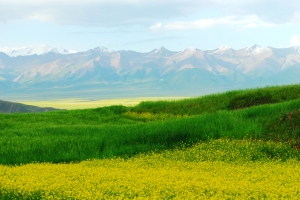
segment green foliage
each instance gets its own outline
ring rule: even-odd
[[[294,142],[290,147],[297,147],[296,140],[299,135],[299,122],[298,111],[300,107],[300,85],[278,87],[270,87],[263,89],[236,91],[179,101],[144,102],[135,107],[113,106],[94,109],[63,111],[56,111],[45,113],[23,114],[0,114],[0,164],[17,164],[35,162],[54,162],[52,163],[79,161],[88,159],[121,156],[128,157],[143,152],[176,148],[180,144],[192,145],[200,141],[223,138],[242,139],[246,138],[272,140],[286,142]],[[278,135],[285,135],[291,140],[277,140]],[[274,156],[269,147],[263,150],[271,156]],[[250,99],[250,104],[244,101],[246,97]],[[232,107],[232,102],[236,102],[237,107]],[[274,130],[274,123],[279,124]],[[265,104],[271,102],[278,102],[274,104]],[[284,120],[278,121],[281,117]]]
[[[29,192],[23,191],[25,192],[21,193],[18,191],[10,190],[12,191],[0,190],[0,198],[3,200],[21,199],[24,200],[36,200],[43,199],[43,195],[44,196],[42,191]]]
[[[282,141],[291,143],[294,147],[300,150],[300,109],[298,109],[291,112],[289,112],[285,113],[276,119],[270,120],[267,125],[267,128],[268,132],[265,137],[265,138],[274,140],[275,141]]]
[[[187,117],[187,115],[176,115],[168,113],[155,113],[145,112],[141,113],[130,111],[127,112],[123,114],[128,118],[131,119],[138,121],[148,122],[151,121],[165,120],[173,118],[178,118]]]
[[[176,148],[172,151],[167,150],[163,152],[164,158],[174,161],[196,162],[207,161],[215,161],[228,162],[243,163],[257,161],[263,162],[276,161],[286,161],[292,159],[299,159],[300,154],[296,149],[290,148],[290,146],[285,143],[279,142],[270,141],[254,140],[249,139],[245,140],[220,139],[216,140],[209,140],[205,142],[200,142],[192,146],[185,147],[185,144]]]
[[[103,107],[97,108],[93,110],[96,111],[102,114],[115,114],[119,115],[124,113],[129,110],[128,109],[126,106],[118,105],[120,106],[115,106]]]

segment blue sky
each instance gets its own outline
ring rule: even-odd
[[[203,50],[215,49],[223,45],[238,49],[256,44],[263,47],[270,46],[280,48],[300,45],[300,1],[289,0],[158,0],[37,0],[0,0],[0,52],[8,49],[45,44],[54,47],[61,47],[73,51],[84,51],[99,46],[103,46],[113,50],[133,50],[143,52],[148,52],[156,48],[163,46],[171,50],[178,51],[188,48],[197,48]]]

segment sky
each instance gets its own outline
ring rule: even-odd
[[[6,51],[23,47],[44,44],[54,47],[62,47],[72,52],[85,51],[100,46],[113,50],[132,50],[142,52],[148,52],[161,46],[174,51],[181,51],[187,48],[197,48],[201,50],[212,50],[224,45],[235,49],[239,49],[256,44],[265,47],[269,46],[277,48],[283,48],[300,45],[300,1],[292,0],[41,0],[0,0],[0,51]]]

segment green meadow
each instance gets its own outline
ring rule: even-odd
[[[270,157],[279,157],[284,160],[293,157],[299,158],[298,149],[300,145],[300,85],[281,86],[232,91],[195,98],[176,100],[144,101],[134,106],[115,105],[90,109],[61,110],[44,113],[17,114],[0,114],[0,164],[7,165],[15,165],[38,162],[49,162],[54,163],[77,162],[89,159],[98,159],[118,157],[129,158],[137,154],[177,148],[183,144],[187,147],[198,143],[222,138],[234,140],[267,141],[284,144],[280,150],[267,147],[260,150]]]

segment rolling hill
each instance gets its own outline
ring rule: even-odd
[[[46,112],[54,110],[58,110],[57,109],[48,107],[47,108],[43,108],[35,106],[26,105],[19,103],[15,103],[7,101],[4,101],[0,100],[0,113],[24,113],[41,112]]]

